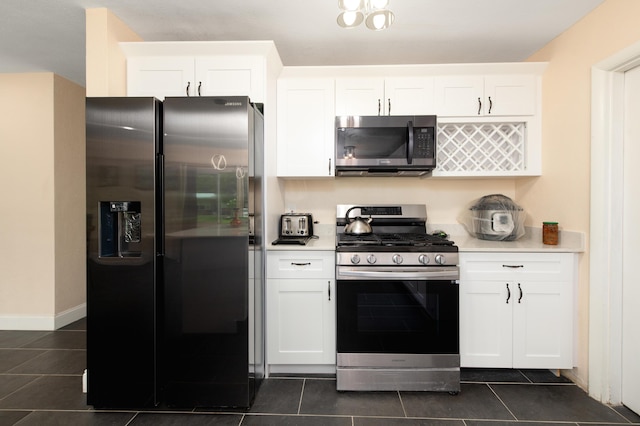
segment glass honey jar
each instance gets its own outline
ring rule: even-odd
[[[543,244],[548,245],[558,245],[558,222],[543,222],[542,235]]]

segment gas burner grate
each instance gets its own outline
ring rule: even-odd
[[[453,245],[453,242],[437,236],[426,234],[406,233],[408,234],[396,233],[380,234],[358,235],[339,234],[338,246],[368,246],[372,245],[385,246],[419,246],[442,245]]]

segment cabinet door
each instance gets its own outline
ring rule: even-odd
[[[301,364],[335,364],[336,351],[335,346],[335,288],[333,279],[268,279],[267,284],[267,309],[268,313],[267,328],[267,351],[269,364],[286,364],[290,365]]]
[[[380,78],[363,78],[359,79],[336,79],[335,84],[335,115],[341,116],[346,115],[386,115],[384,104],[384,80]]]
[[[399,78],[385,78],[384,85],[385,98],[384,102],[385,114],[390,115],[424,115],[435,114],[434,95],[434,79],[431,77],[403,77]]]
[[[278,107],[277,146],[277,175],[281,177],[329,177],[334,176],[334,143],[335,121],[334,98],[334,79],[280,79],[278,83],[277,102]]]
[[[536,77],[532,75],[517,75],[461,76],[444,76],[435,78],[435,98],[437,114],[444,117],[503,116],[527,116],[536,114],[536,100],[537,94]]]
[[[570,282],[546,282],[525,281],[514,283],[517,287],[516,301],[513,305],[513,368],[535,368],[566,369],[573,368],[573,314]]]
[[[188,96],[194,94],[194,59],[190,57],[132,57],[127,59],[127,96],[154,96],[162,100],[167,96]]]
[[[252,102],[264,102],[264,69],[262,58],[255,56],[216,56],[214,57],[196,57],[195,62],[195,78],[197,89],[195,96],[249,96]]]
[[[485,100],[484,111],[485,115],[507,116],[530,115],[534,115],[536,111],[536,77],[532,75],[496,75],[494,76],[486,76],[484,80],[484,96]]]
[[[461,367],[512,368],[512,319],[513,289],[507,287],[507,283],[499,281],[469,281],[461,280],[460,287],[460,345]]]
[[[437,114],[440,116],[449,116],[453,117],[462,116],[474,116],[483,115],[484,79],[482,76],[440,76],[435,78],[434,84],[435,92],[434,94]]]

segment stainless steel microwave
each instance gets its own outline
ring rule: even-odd
[[[436,135],[437,116],[337,116],[335,120],[336,140],[335,160],[336,176],[421,176],[428,175],[436,165]]]

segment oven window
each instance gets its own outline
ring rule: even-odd
[[[337,348],[339,353],[396,353],[419,354],[459,354],[459,311],[458,298],[459,286],[449,281],[389,281],[339,280],[337,286]]]

